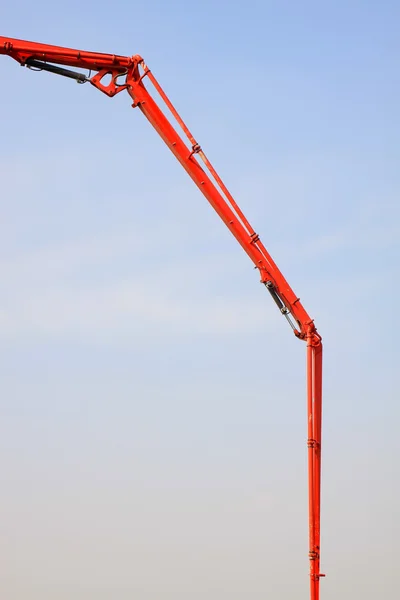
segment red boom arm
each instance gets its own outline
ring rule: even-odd
[[[80,83],[90,82],[96,88],[111,97],[123,90],[127,90],[133,101],[133,107],[138,107],[156,130],[248,255],[260,273],[261,281],[267,288],[282,314],[287,318],[296,336],[307,342],[307,382],[309,505],[309,547],[311,600],[319,600],[320,560],[320,507],[322,384],[322,341],[312,320],[291,288],[220,178],[149,69],[140,56],[129,57],[83,51],[19,40],[0,36],[0,54],[8,55],[22,65],[34,69],[44,70],[74,79]],[[190,148],[178,134],[145,87],[143,82],[146,78],[153,84],[190,143]],[[92,77],[63,67],[81,68],[96,72]],[[197,156],[203,161],[204,169],[198,161]],[[108,75],[108,83],[103,82]]]

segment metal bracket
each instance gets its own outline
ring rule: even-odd
[[[90,79],[90,83],[95,87],[110,97],[114,96],[118,93],[122,91],[127,89],[128,85],[125,80],[124,84],[119,84],[117,80],[121,77],[125,77],[129,71],[126,69],[122,71],[119,69],[102,69],[95,75]],[[108,74],[111,78],[107,85],[103,84],[102,81]]]

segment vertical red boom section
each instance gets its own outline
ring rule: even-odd
[[[129,57],[83,51],[9,38],[0,36],[0,54],[8,55],[22,65],[32,69],[46,71],[73,79],[80,83],[90,82],[96,88],[111,97],[124,90],[128,92],[133,101],[133,107],[138,107],[167,145],[250,258],[259,271],[261,280],[298,338],[305,341],[307,346],[307,382],[309,509],[310,600],[319,600],[320,560],[320,508],[321,462],[322,378],[322,340],[313,322],[262,243],[202,150],[149,69],[140,56]],[[189,144],[183,140],[144,85],[146,80],[150,81],[181,129]],[[89,70],[93,75],[86,76],[82,71],[76,71],[64,67],[71,67]]]

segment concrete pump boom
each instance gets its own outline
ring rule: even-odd
[[[320,562],[320,512],[321,456],[322,384],[322,340],[312,320],[235,201],[150,70],[139,55],[130,57],[83,51],[4,37],[0,37],[0,54],[7,55],[28,68],[46,71],[74,79],[80,83],[88,82],[111,98],[125,89],[133,100],[132,107],[138,107],[167,145],[242,247],[260,273],[260,279],[291,326],[296,337],[306,342],[307,350],[308,473],[309,489],[309,534],[310,600],[319,600]],[[152,83],[187,138],[189,145],[180,136],[147,90],[144,84],[146,79]],[[95,73],[87,76],[81,72],[74,71],[70,67],[88,70]],[[198,157],[202,161],[203,167],[199,164]]]

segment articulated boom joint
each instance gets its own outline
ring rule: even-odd
[[[309,328],[306,336],[307,338],[307,344],[311,346],[316,347],[321,346],[322,342],[322,338],[320,334],[318,333],[313,321],[308,322],[310,323],[305,324],[310,327]]]
[[[90,79],[90,83],[100,91],[111,97],[122,91],[127,89],[128,85],[126,81],[128,70],[114,69],[102,69],[95,75]],[[106,76],[110,76],[110,81],[106,86],[102,81]],[[122,77],[126,78],[123,83],[119,83],[118,79]]]

